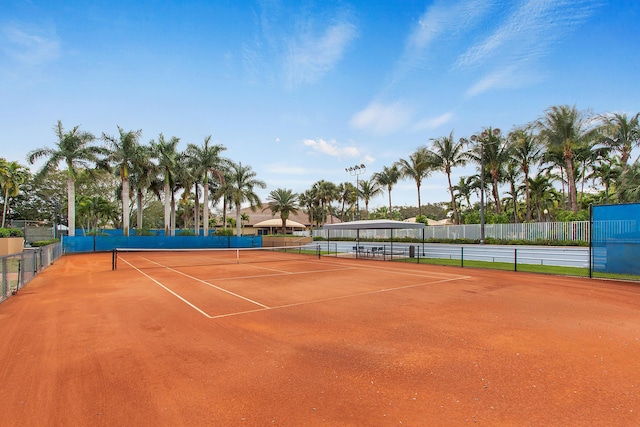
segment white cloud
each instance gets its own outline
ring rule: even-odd
[[[285,78],[289,86],[296,86],[300,84],[310,84],[316,82],[332,69],[342,57],[351,41],[355,39],[357,32],[355,25],[349,22],[340,22],[327,28],[319,35],[304,33],[298,34],[291,39],[287,51],[287,55],[284,60]]]
[[[310,147],[314,152],[327,155],[338,158],[346,158],[344,157],[353,158],[358,157],[360,154],[359,150],[355,147],[351,146],[344,147],[340,147],[335,140],[328,141],[321,138],[316,139],[307,139],[303,140],[303,144],[307,147]]]
[[[355,114],[350,121],[352,127],[358,129],[367,131],[374,134],[383,135],[391,134],[407,126],[413,118],[414,114],[412,110],[399,102],[386,105],[375,101],[368,105],[365,109]]]
[[[473,96],[494,88],[515,87],[537,81],[543,72],[539,70],[538,60],[550,53],[553,44],[586,20],[592,13],[595,8],[601,5],[601,0],[526,0],[518,3],[508,14],[507,18],[486,37],[468,48],[456,61],[455,67],[459,69],[475,69],[481,67],[488,67],[492,70],[486,74],[467,91],[467,96]]]
[[[60,44],[57,37],[51,34],[43,34],[43,31],[39,28],[10,24],[0,28],[0,51],[10,59],[21,65],[31,67],[41,65],[56,59],[60,56]]]
[[[444,125],[452,120],[454,116],[453,112],[448,112],[436,117],[425,118],[419,121],[414,124],[413,129],[417,131],[430,130],[436,129]]]

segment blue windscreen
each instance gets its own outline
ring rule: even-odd
[[[617,205],[594,206],[592,210],[592,230],[591,234],[592,252],[592,268],[594,272],[640,275],[640,204],[621,204]]]

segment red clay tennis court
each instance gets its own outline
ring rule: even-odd
[[[254,259],[244,265],[231,257],[206,260],[207,254],[173,253],[121,253],[114,272],[110,253],[63,256],[16,295],[0,305],[1,376],[4,408],[0,424],[9,426],[70,425],[78,426],[275,425],[342,425],[454,425],[472,423],[487,425],[640,425],[640,287],[628,283],[505,272],[299,255],[297,259]]]

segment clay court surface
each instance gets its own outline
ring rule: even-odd
[[[163,268],[162,263],[131,254],[111,271],[111,254],[65,255],[16,295],[0,305],[0,383],[3,404],[0,425],[7,426],[362,426],[489,425],[628,426],[640,424],[640,286],[628,283],[481,270],[307,256],[298,261]]]

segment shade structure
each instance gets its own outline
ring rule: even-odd
[[[424,229],[425,225],[421,223],[410,223],[401,221],[385,220],[362,220],[358,221],[354,221],[334,224],[325,224],[322,229],[329,230],[346,230],[379,229]]]
[[[279,218],[273,218],[254,224],[252,228],[271,228],[282,227],[282,220]],[[295,228],[306,229],[305,225],[292,220],[286,220],[286,228]]]

